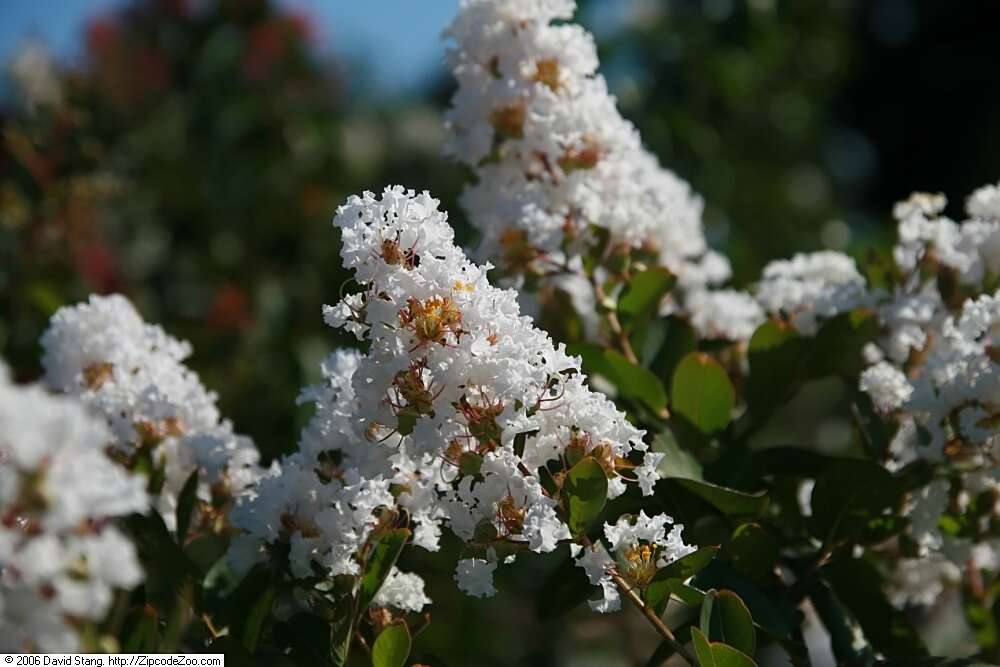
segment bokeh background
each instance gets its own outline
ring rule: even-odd
[[[300,386],[316,377],[320,358],[345,341],[321,322],[320,305],[336,301],[345,282],[330,221],[334,208],[351,193],[397,183],[435,193],[465,241],[474,241],[455,201],[468,174],[441,157],[442,114],[452,90],[439,35],[457,7],[457,0],[4,0],[0,5],[0,353],[23,381],[40,373],[37,340],[53,310],[93,292],[121,291],[132,298],[146,317],[194,344],[191,364],[220,396],[223,411],[271,457],[293,448],[304,415],[293,402]],[[799,251],[832,248],[860,255],[870,246],[885,249],[892,240],[891,204],[916,189],[943,191],[955,216],[972,188],[1000,178],[1000,4],[990,0],[582,0],[579,20],[597,35],[605,73],[625,115],[638,125],[648,146],[706,197],[707,236],[734,260],[736,285],[750,283],[767,260]],[[450,583],[453,554],[410,564],[426,571],[439,618],[418,640],[417,650],[450,665],[642,665],[654,639],[625,614],[600,620],[585,612],[554,622],[539,617],[532,594],[558,557],[508,569],[499,579],[505,595],[483,603],[458,596]]]

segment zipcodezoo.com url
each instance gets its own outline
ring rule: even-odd
[[[225,658],[223,654],[3,654],[0,667],[12,666],[17,667],[193,667],[225,667]]]

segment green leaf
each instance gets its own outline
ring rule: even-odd
[[[151,606],[147,605],[134,611],[130,617],[123,635],[122,650],[129,653],[152,652],[158,642],[158,621],[156,612]]]
[[[378,535],[375,545],[366,561],[360,584],[356,609],[356,614],[363,614],[371,603],[399,556],[406,542],[410,538],[411,530],[404,528],[388,529]]]
[[[673,275],[664,268],[658,267],[633,275],[624,288],[618,301],[617,310],[620,319],[626,330],[631,330],[644,321],[653,318],[657,313],[660,301],[673,287],[676,281]]]
[[[387,625],[376,638],[372,648],[372,661],[373,667],[404,667],[410,652],[412,642],[409,630],[404,621]]]
[[[133,515],[127,518],[126,523],[129,531],[133,536],[143,562],[155,564],[157,578],[163,580],[167,588],[174,588],[187,578],[200,581],[203,575],[170,534],[160,515],[155,510],[146,515]],[[147,578],[147,590],[151,584]]]
[[[804,339],[800,338],[790,324],[779,320],[769,320],[757,328],[748,343],[748,357],[750,372],[747,382],[746,396],[750,409],[758,419],[766,419],[795,389],[801,369],[801,359],[804,347]]]
[[[728,425],[735,402],[735,394],[731,383],[724,369],[709,355],[699,352],[693,352],[684,357],[675,370],[671,384],[671,402],[674,413],[682,416],[704,434],[709,434],[720,431]]]
[[[691,627],[692,640],[698,662],[701,667],[756,667],[756,663],[749,657],[731,646],[714,642],[710,642],[703,632],[696,627]]]
[[[927,656],[927,651],[920,637],[914,629],[905,614],[891,605],[883,594],[884,582],[877,569],[864,559],[847,558],[831,562],[822,568],[822,575],[831,583],[834,594],[850,611],[860,624],[866,637],[877,651],[891,658],[908,658]]]
[[[756,637],[750,612],[740,597],[730,590],[716,591],[712,590],[707,593],[703,604],[700,625],[701,629],[713,640],[718,640],[735,648],[744,654],[753,655],[756,647]]]
[[[813,511],[813,535],[829,546],[840,540],[856,540],[864,534],[873,520],[882,515],[899,501],[900,491],[891,474],[879,465],[861,460],[845,459],[837,462],[827,469],[817,480],[812,493],[811,504]]]
[[[184,543],[195,509],[197,501],[197,495],[199,476],[199,470],[195,469],[187,479],[178,497],[176,512],[176,531],[177,541],[180,545]]]
[[[705,596],[704,592],[692,586],[683,583],[675,579],[670,581],[670,593],[684,604],[694,607],[702,604],[704,600]]]
[[[874,656],[871,646],[863,641],[859,642],[858,638],[863,636],[863,632],[858,622],[844,606],[831,592],[826,582],[817,581],[810,587],[809,597],[816,612],[830,636],[830,645],[838,664],[853,665],[872,664]]]
[[[242,635],[242,643],[251,654],[255,651],[260,639],[261,633],[273,607],[276,591],[275,586],[268,586],[252,606],[247,616]]]
[[[715,559],[691,581],[693,586],[702,590],[708,590],[712,588],[733,590],[745,602],[758,626],[774,637],[783,640],[790,639],[794,628],[799,624],[797,609],[775,596],[769,594],[735,570],[721,559]]]
[[[762,579],[773,569],[779,558],[779,542],[774,535],[771,535],[757,523],[744,523],[736,528],[725,550],[726,555],[735,568],[753,579]]]
[[[674,371],[684,356],[697,349],[697,334],[686,318],[672,316],[655,321],[667,327],[660,347],[649,367],[657,377],[663,378],[669,384],[673,376]]]
[[[667,407],[667,396],[666,391],[659,379],[650,371],[629,361],[615,350],[606,350],[593,344],[582,343],[569,346],[568,353],[582,357],[584,369],[589,375],[600,375],[615,387],[621,396],[631,400],[642,402],[656,413],[662,412]]]
[[[873,312],[866,309],[857,309],[832,318],[823,324],[815,336],[807,369],[810,377],[838,374],[844,377],[857,378],[864,365],[861,351],[865,344],[875,338],[879,332],[878,319]]]
[[[668,401],[666,391],[659,379],[649,370],[632,363],[615,350],[604,350],[604,357],[613,374],[614,379],[610,378],[622,394],[629,399],[641,401],[656,413],[662,412],[667,406]]]
[[[562,501],[567,517],[567,523],[574,538],[580,537],[601,512],[606,504],[608,484],[605,471],[594,457],[585,457],[568,471],[562,490]]]
[[[696,574],[708,564],[718,551],[718,547],[708,546],[697,550],[660,569],[647,586],[643,593],[643,599],[649,605],[661,616],[664,611],[671,595],[675,595],[687,604],[691,604],[690,600],[694,599],[696,604],[701,601],[701,593],[695,589],[685,586],[683,582]]]
[[[655,488],[655,492],[658,496],[662,492],[669,493],[670,486],[677,485],[693,493],[725,514],[734,517],[756,518],[762,515],[767,508],[769,501],[766,492],[749,493],[703,481],[679,478],[669,478],[659,481]]]
[[[753,453],[753,459],[766,473],[780,475],[790,475],[809,478],[815,478],[838,459],[810,450],[787,446],[765,448]]]
[[[699,549],[682,557],[660,569],[657,574],[658,578],[661,574],[664,578],[677,579],[685,581],[705,568],[720,549],[716,546],[707,546]]]
[[[582,568],[578,567],[573,558],[566,558],[556,567],[541,586],[538,597],[538,614],[541,619],[548,619],[557,617],[569,611],[587,599],[593,593],[594,588],[589,582]]]
[[[716,667],[716,664],[712,649],[707,637],[701,630],[696,627],[692,627],[692,642],[698,662],[701,667]]]
[[[653,451],[663,453],[664,457],[656,468],[661,477],[680,478],[699,480],[703,479],[702,467],[698,460],[690,453],[682,449],[673,434],[668,431],[655,436],[652,446]]]

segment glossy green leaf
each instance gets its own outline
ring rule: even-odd
[[[370,555],[366,561],[359,588],[356,613],[360,614],[364,613],[382,585],[399,556],[411,533],[410,529],[398,528],[385,531],[377,537],[377,541]]]
[[[407,625],[403,622],[397,622],[387,626],[379,633],[372,647],[372,667],[404,667],[410,652],[412,640]]]
[[[821,326],[810,346],[810,356],[807,370],[811,378],[837,374],[844,377],[857,378],[864,364],[861,352],[865,344],[873,340],[879,333],[878,319],[871,310],[857,309],[830,319]]]
[[[711,646],[707,637],[701,630],[696,627],[692,627],[692,642],[698,662],[701,667],[716,667],[716,665]]]
[[[884,582],[878,570],[864,559],[854,558],[837,559],[823,567],[822,574],[830,582],[838,600],[846,606],[861,625],[865,636],[876,650],[889,658],[913,658],[927,656],[927,651],[920,637],[905,614],[891,605],[883,594]]]
[[[608,483],[605,471],[594,457],[586,457],[569,470],[562,488],[562,501],[571,535],[576,538],[584,534],[591,523],[596,520],[606,504]]]
[[[242,634],[242,643],[251,654],[255,651],[260,639],[265,623],[268,619],[274,602],[276,591],[275,586],[268,586],[254,603],[247,615]]]
[[[697,334],[686,318],[671,316],[656,321],[662,323],[666,328],[661,345],[649,366],[652,371],[669,385],[672,379],[674,371],[683,357],[697,348]]]
[[[711,640],[718,640],[735,648],[745,654],[752,656],[756,648],[756,636],[751,615],[747,607],[737,594],[729,590],[711,590],[706,595],[703,603],[700,624],[701,630],[706,633]]]
[[[607,363],[612,370],[615,385],[625,397],[642,402],[655,412],[659,413],[667,407],[667,396],[666,391],[659,379],[650,371],[629,361],[617,351],[607,350],[603,353]]]
[[[725,552],[728,559],[736,569],[753,579],[762,579],[773,569],[779,558],[779,542],[776,536],[768,533],[760,524],[751,522],[742,524],[735,529],[729,542],[726,547]]]
[[[695,587],[702,590],[717,589],[726,589],[734,591],[746,604],[756,624],[770,635],[781,640],[790,640],[798,621],[798,612],[794,606],[768,593],[761,587],[749,580],[720,558],[716,558],[690,583]]]
[[[670,478],[658,482],[655,490],[658,495],[662,492],[668,492],[670,485],[677,485],[693,493],[723,513],[730,516],[752,518],[761,516],[765,511],[769,502],[766,492],[749,493],[699,480]]]
[[[191,578],[197,581],[201,580],[202,574],[169,532],[160,515],[155,510],[146,515],[132,515],[126,521],[143,561],[155,565],[157,577],[162,577],[167,583],[167,588],[172,588],[186,578]]]
[[[683,581],[688,579],[696,574],[709,564],[712,559],[718,553],[719,548],[715,546],[707,546],[699,549],[682,557],[662,568],[658,571],[657,576],[661,575],[665,578],[679,579]]]
[[[881,516],[899,501],[900,491],[891,474],[879,465],[861,460],[843,459],[830,466],[817,480],[812,493],[811,502],[813,513],[813,534],[829,546],[841,540],[856,540],[864,534],[873,520]]]
[[[771,414],[795,389],[798,377],[801,373],[804,340],[798,336],[793,327],[786,322],[771,319],[759,326],[750,339],[748,346],[748,357],[750,372],[747,382],[746,398],[750,408],[757,418],[762,419]]]
[[[661,266],[633,275],[624,288],[618,301],[617,311],[623,325],[628,329],[632,329],[640,323],[653,317],[657,314],[659,304],[663,298],[673,287],[676,281],[673,275]]]
[[[176,512],[176,530],[177,542],[183,545],[196,508],[199,476],[199,470],[195,469],[187,479],[178,497]]]
[[[660,477],[683,478],[698,480],[703,480],[702,467],[698,460],[690,453],[682,449],[674,436],[668,431],[656,436],[652,445],[652,450],[665,455],[657,467]]]
[[[872,647],[865,641],[859,641],[863,636],[863,632],[859,624],[847,608],[838,600],[825,582],[819,581],[810,586],[809,597],[816,612],[830,636],[830,645],[838,664],[857,665],[872,664],[874,657]]]
[[[540,618],[545,619],[557,617],[569,611],[582,603],[592,595],[595,589],[590,583],[583,571],[572,558],[565,558],[552,572],[543,583],[539,591],[538,599],[538,614]]]
[[[632,363],[615,350],[606,350],[593,344],[575,344],[568,348],[569,354],[580,355],[583,360],[584,369],[588,374],[601,376],[615,387],[621,396],[631,400],[641,402],[658,414],[667,407],[667,396],[666,391],[659,379],[649,370]]]
[[[756,667],[756,663],[751,658],[734,648],[730,646],[716,642],[710,642],[703,632],[696,627],[692,627],[691,632],[694,649],[700,667]]]
[[[675,595],[688,604],[695,604],[700,603],[702,594],[695,589],[685,586],[683,582],[698,573],[708,564],[718,551],[718,547],[708,546],[697,550],[660,569],[653,578],[644,591],[643,596],[644,601],[655,609],[661,615],[665,609],[671,595]]]
[[[159,626],[156,612],[151,606],[143,606],[132,613],[123,635],[122,650],[129,653],[152,652],[158,643]]]
[[[671,402],[673,412],[683,417],[703,433],[708,434],[720,431],[728,425],[735,402],[735,394],[731,383],[724,369],[709,355],[699,352],[695,352],[687,355],[675,369],[671,385]]]
[[[767,448],[753,452],[753,461],[769,474],[788,475],[810,478],[817,478],[830,464],[834,463],[838,459],[807,449],[785,446]]]

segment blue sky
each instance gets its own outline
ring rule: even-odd
[[[321,53],[337,55],[347,59],[346,64],[356,64],[375,79],[362,86],[387,95],[412,91],[442,67],[443,49],[439,34],[457,10],[458,0],[279,0],[284,6],[304,11],[313,18],[316,31],[316,45]],[[89,17],[125,4],[126,0],[0,0],[0,62],[6,63],[22,40],[33,37],[40,38],[63,60],[76,58],[81,50],[81,35]]]

